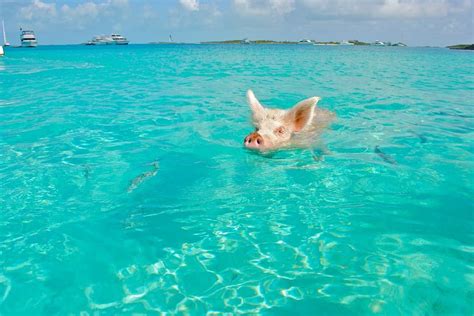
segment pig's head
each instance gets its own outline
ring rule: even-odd
[[[247,94],[248,102],[252,111],[252,122],[255,127],[255,131],[246,136],[244,140],[244,145],[246,148],[263,152],[270,151],[280,148],[287,147],[291,144],[292,138],[296,135],[311,129],[313,118],[315,114],[315,109],[317,102],[321,99],[318,97],[314,97],[306,99],[298,103],[292,108],[288,110],[266,108],[260,104],[252,91],[248,90]]]

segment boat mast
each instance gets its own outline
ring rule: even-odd
[[[173,42],[171,34],[169,36],[169,41],[170,43]]]
[[[5,46],[8,45],[6,37],[5,27],[4,24],[4,20],[2,20],[2,24],[3,36],[3,42]]]

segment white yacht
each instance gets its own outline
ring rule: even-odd
[[[339,45],[348,46],[352,46],[355,44],[346,40],[344,40],[340,42]]]
[[[95,36],[93,39],[85,43],[85,45],[106,45],[108,40],[106,36]]]
[[[37,45],[37,40],[34,32],[30,30],[22,30],[20,27],[21,35],[21,47],[36,47]]]
[[[377,46],[386,46],[386,43],[382,41],[376,41],[370,45]]]
[[[100,36],[96,36],[91,40],[84,44],[89,45],[127,45],[129,42],[126,38],[119,34],[112,34],[109,36],[102,35]]]
[[[10,46],[9,42],[7,41],[5,29],[4,22],[2,19],[2,23],[3,37],[3,46]]]
[[[127,45],[129,42],[126,38],[119,34],[113,34],[111,35],[112,43],[109,44],[123,45]]]

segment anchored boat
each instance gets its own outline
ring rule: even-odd
[[[37,40],[34,31],[30,30],[22,30],[22,28],[20,28],[21,34],[20,41],[21,39],[21,47],[25,47],[29,48],[36,47],[37,45]]]
[[[2,24],[3,36],[3,46],[10,46],[10,45],[7,40],[6,35],[4,23],[4,20],[2,20]]]
[[[104,35],[100,36],[96,36],[91,40],[84,44],[86,45],[127,45],[129,42],[126,38],[119,34],[111,34],[110,36],[106,36]]]

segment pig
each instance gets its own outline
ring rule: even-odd
[[[252,112],[252,122],[256,130],[246,136],[244,140],[244,146],[248,149],[264,153],[286,148],[308,148],[312,147],[317,137],[322,133],[323,129],[330,125],[335,118],[335,113],[325,109],[319,108],[316,106],[321,97],[312,97],[301,101],[288,110],[263,107],[254,94],[252,90],[247,90],[247,96],[248,102]]]

